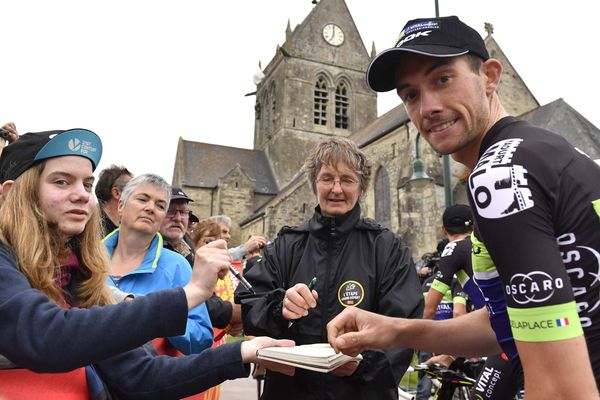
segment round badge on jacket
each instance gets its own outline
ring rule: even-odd
[[[343,283],[340,287],[338,291],[338,299],[341,304],[345,307],[356,306],[362,302],[364,298],[364,290],[362,285],[358,281],[350,280]]]

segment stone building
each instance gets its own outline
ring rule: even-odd
[[[172,184],[181,186],[194,201],[190,205],[194,213],[202,217],[219,214],[229,215],[235,222],[232,231],[235,242],[253,234],[262,234],[273,239],[282,226],[298,224],[312,215],[316,202],[303,170],[303,161],[317,142],[332,136],[350,137],[369,156],[374,165],[372,181],[361,202],[364,214],[377,220],[402,236],[408,243],[415,257],[434,249],[441,236],[440,223],[445,201],[442,161],[423,140],[419,141],[421,157],[431,181],[423,186],[416,186],[410,181],[416,152],[417,134],[402,104],[377,118],[376,94],[366,86],[365,75],[368,64],[376,52],[373,44],[370,53],[366,48],[344,0],[321,0],[301,23],[292,30],[288,21],[285,42],[277,47],[274,57],[265,68],[256,88],[254,135],[254,149],[250,150],[179,140]],[[541,107],[491,35],[491,28],[485,42],[491,56],[500,60],[504,67],[499,93],[507,112],[564,135],[570,141],[585,150],[594,158],[600,158],[600,131],[561,99]],[[467,203],[463,179],[468,172],[461,165],[451,162],[451,185],[455,203]]]

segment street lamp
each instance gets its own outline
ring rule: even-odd
[[[419,146],[420,134],[418,131],[415,142],[415,158],[413,162],[413,172],[411,176],[408,181],[411,185],[413,187],[417,189],[422,189],[434,180],[426,174],[424,163],[420,156]]]

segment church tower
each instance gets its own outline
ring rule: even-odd
[[[365,75],[370,57],[344,0],[320,0],[303,22],[292,30],[288,21],[285,43],[277,47],[275,56],[262,72],[264,76],[256,77],[257,84],[255,110],[254,149],[264,151],[270,161],[278,186],[283,188],[299,172],[310,150],[320,141],[332,136],[347,136],[376,119],[376,94],[369,89],[365,82]]]

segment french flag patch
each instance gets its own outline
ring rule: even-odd
[[[569,325],[569,321],[568,318],[559,318],[561,319],[556,319],[556,323],[558,327],[564,327]]]

